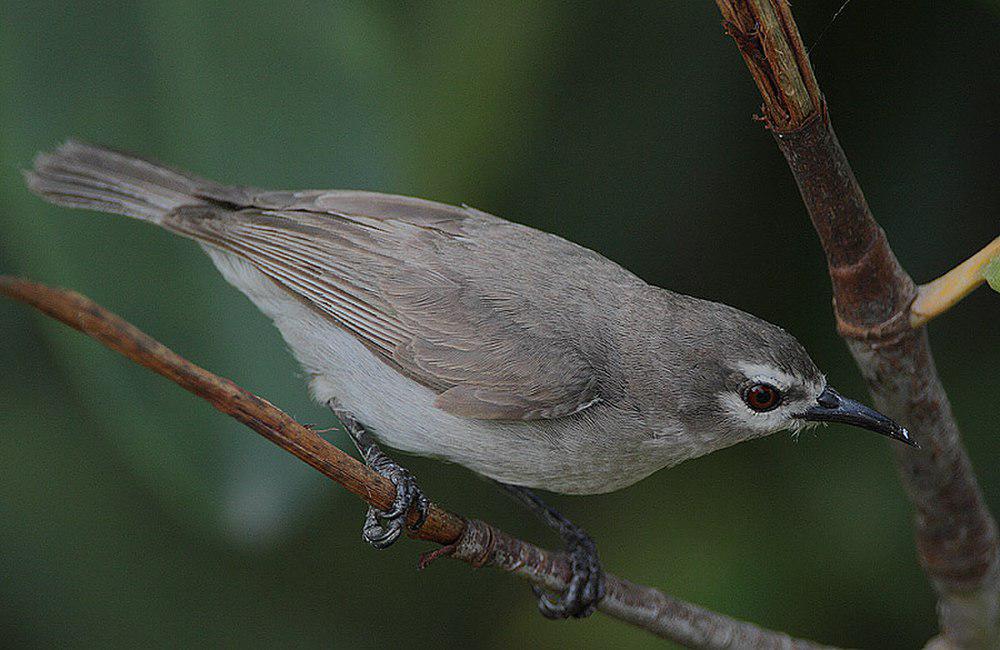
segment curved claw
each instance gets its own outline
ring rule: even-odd
[[[584,618],[591,615],[606,592],[605,578],[599,562],[593,542],[588,537],[572,543],[569,551],[572,563],[572,576],[567,587],[557,600],[536,586],[532,585],[532,591],[538,599],[539,612],[547,618],[554,619],[573,618]]]
[[[413,491],[415,488],[412,477],[407,474],[399,482],[393,481],[396,488],[396,493],[393,503],[389,509],[381,512],[381,516],[386,519],[394,519],[399,517],[407,512],[413,499]]]
[[[376,549],[384,549],[393,544],[403,532],[409,510],[415,508],[418,516],[410,529],[415,531],[420,528],[428,516],[429,502],[417,485],[415,479],[408,471],[382,452],[373,438],[349,411],[342,409],[336,400],[331,400],[330,405],[348,433],[354,441],[362,457],[371,469],[390,481],[395,489],[395,495],[389,508],[384,511],[371,507],[367,511],[363,528],[363,538]]]
[[[389,479],[396,488],[396,494],[390,508],[384,511],[369,508],[363,529],[363,538],[375,548],[380,550],[391,546],[402,534],[410,507],[417,508],[418,518],[410,528],[417,531],[427,518],[429,502],[417,485],[415,479],[407,470],[384,456],[371,466],[381,475]]]
[[[402,532],[402,526],[398,518],[386,520],[384,524],[379,520],[381,515],[379,511],[373,508],[369,508],[365,519],[365,523],[363,527],[363,538],[373,547],[379,550],[382,550],[392,545],[400,536]]]
[[[531,585],[532,592],[536,596],[539,612],[545,617],[553,620],[566,617],[559,614],[559,604],[551,598],[551,596],[539,587],[535,585]]]
[[[410,528],[410,530],[415,531],[419,530],[426,521],[428,517],[430,501],[418,488],[419,495],[415,506],[417,510],[418,516],[414,523]]]

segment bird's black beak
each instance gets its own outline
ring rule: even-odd
[[[810,421],[829,422],[840,422],[867,429],[918,448],[920,447],[911,437],[906,429],[884,415],[854,400],[843,397],[832,388],[826,387],[817,398],[817,403],[797,417]]]

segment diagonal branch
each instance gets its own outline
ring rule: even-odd
[[[832,283],[837,325],[865,379],[879,408],[914,431],[924,450],[894,449],[902,479],[915,509],[915,537],[920,560],[938,595],[939,622],[943,639],[956,649],[1000,646],[1000,560],[996,522],[986,506],[934,364],[925,329],[910,327],[911,306],[918,291],[891,251],[884,233],[876,222],[833,131],[824,103],[786,0],[717,0],[727,32],[733,36],[764,98],[764,117],[791,169],[826,254]]]
[[[395,491],[391,483],[260,397],[184,359],[131,324],[79,294],[8,276],[0,276],[0,294],[27,304],[93,338],[100,343],[172,381],[226,413],[379,509],[390,507]],[[826,647],[765,629],[711,611],[667,595],[663,592],[607,574],[607,594],[598,607],[602,612],[658,636],[694,648],[714,649],[741,648],[816,650]],[[411,536],[441,544],[440,548],[421,557],[421,569],[437,557],[450,556],[476,567],[492,566],[511,572],[544,588],[559,592],[567,587],[571,573],[570,565],[564,553],[553,553],[516,538],[484,522],[466,519],[431,503],[426,523]],[[412,524],[416,516],[411,510],[408,521]]]

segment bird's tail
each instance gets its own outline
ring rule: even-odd
[[[70,140],[51,153],[40,153],[35,157],[33,170],[24,171],[29,190],[55,204],[121,214],[160,224],[165,215],[179,206],[205,203],[199,196],[219,186],[212,182],[130,154]]]

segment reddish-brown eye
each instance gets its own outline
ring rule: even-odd
[[[755,411],[759,412],[763,412],[771,410],[777,407],[781,401],[781,393],[774,387],[765,383],[760,383],[752,385],[746,389],[743,395],[743,399],[748,406]]]

